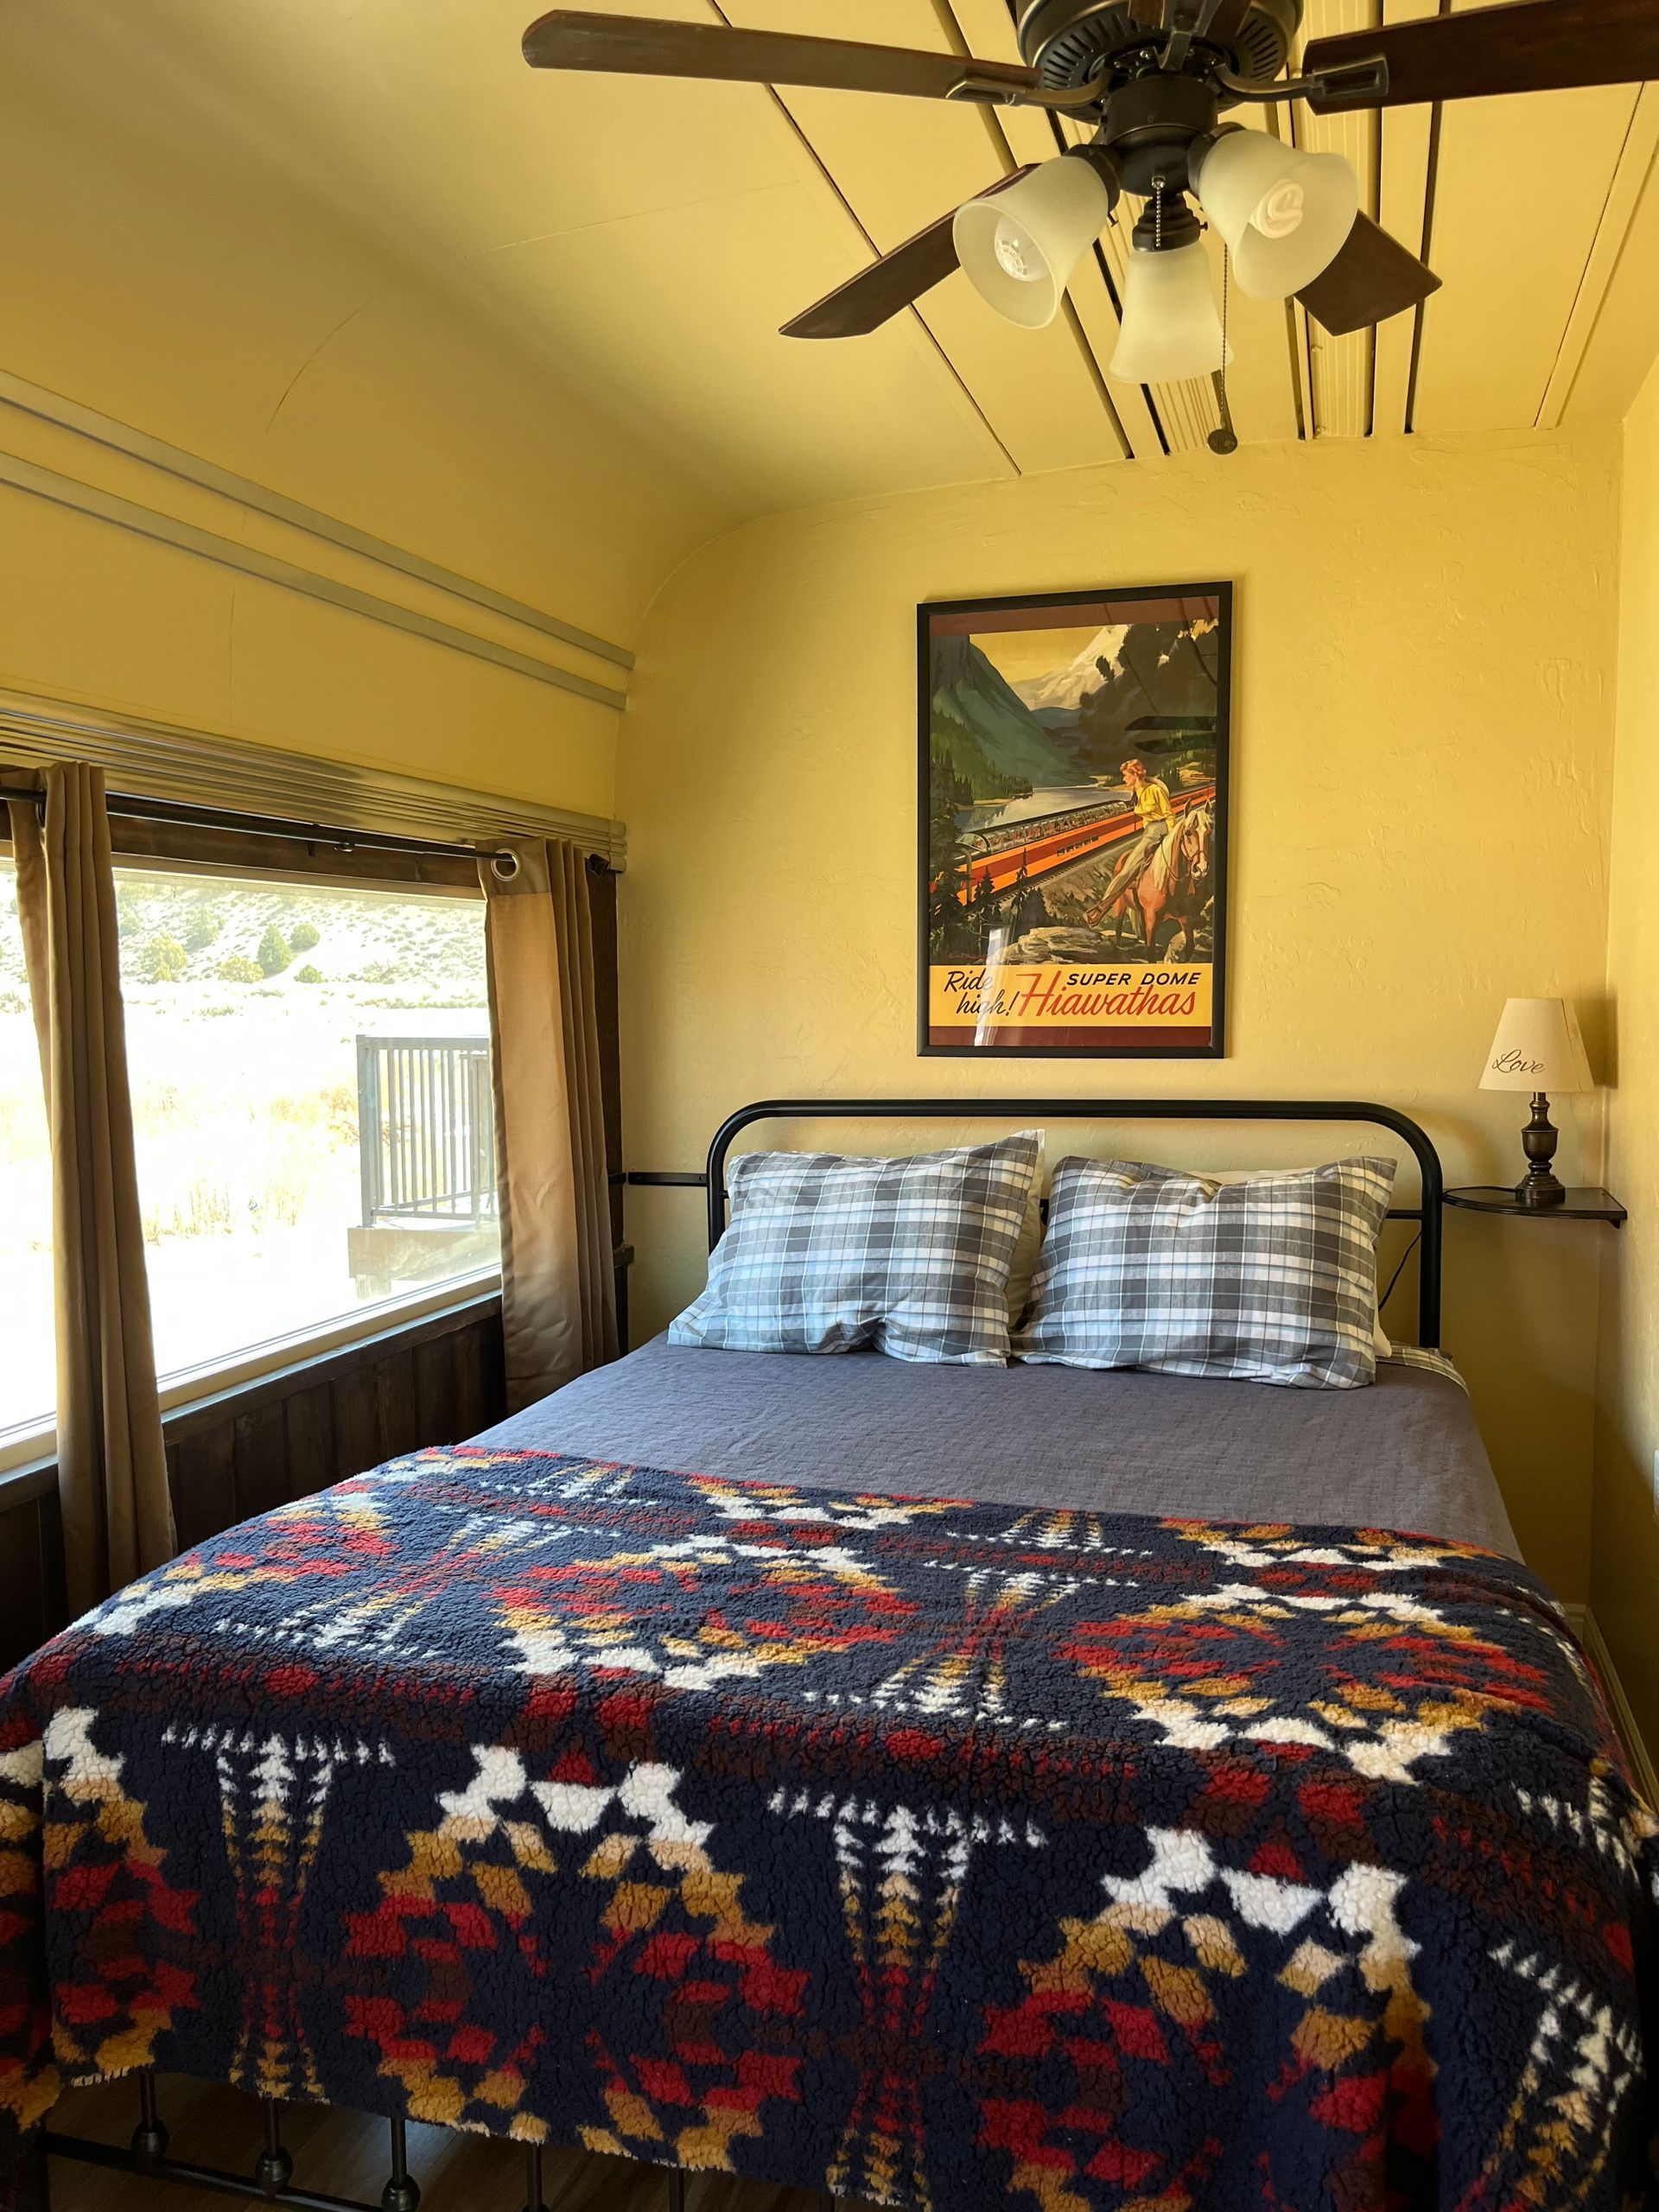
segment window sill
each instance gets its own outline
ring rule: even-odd
[[[462,1306],[499,1290],[499,1268],[491,1268],[451,1279],[418,1293],[359,1307],[331,1322],[270,1339],[229,1358],[175,1371],[162,1378],[159,1395],[163,1417],[224,1393],[254,1384],[285,1369],[353,1346]],[[0,1491],[12,1503],[51,1466],[55,1447],[55,1422],[50,1420],[0,1432]]]

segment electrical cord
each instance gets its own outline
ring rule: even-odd
[[[1401,1257],[1378,1303],[1379,1314],[1384,1310],[1396,1287],[1406,1265],[1421,1242],[1422,1231],[1421,1226],[1414,1234]]]

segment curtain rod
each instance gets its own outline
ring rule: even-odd
[[[510,849],[354,831],[339,827],[108,792],[105,803],[111,816],[279,839],[349,853],[358,849],[401,855],[491,861],[495,872],[507,880],[518,871],[518,856]],[[22,803],[43,811],[43,791],[0,786],[0,803]],[[595,873],[615,874],[607,856],[589,852],[587,865]]]

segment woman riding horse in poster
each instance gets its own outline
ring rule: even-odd
[[[1133,757],[1123,763],[1122,779],[1132,796],[1142,830],[1135,846],[1117,869],[1100,899],[1085,918],[1088,925],[1096,926],[1141,877],[1174,826],[1175,819],[1167,787],[1160,779],[1151,776],[1141,760]]]

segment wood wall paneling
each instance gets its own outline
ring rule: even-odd
[[[405,1450],[461,1440],[501,1419],[505,1412],[499,1296],[493,1293],[342,1350],[305,1360],[245,1387],[212,1395],[166,1417],[168,1464],[181,1548],[188,1548],[236,1523],[318,1491]],[[0,1667],[14,1664],[64,1624],[65,1613],[54,1468],[42,1467],[0,1484]]]

